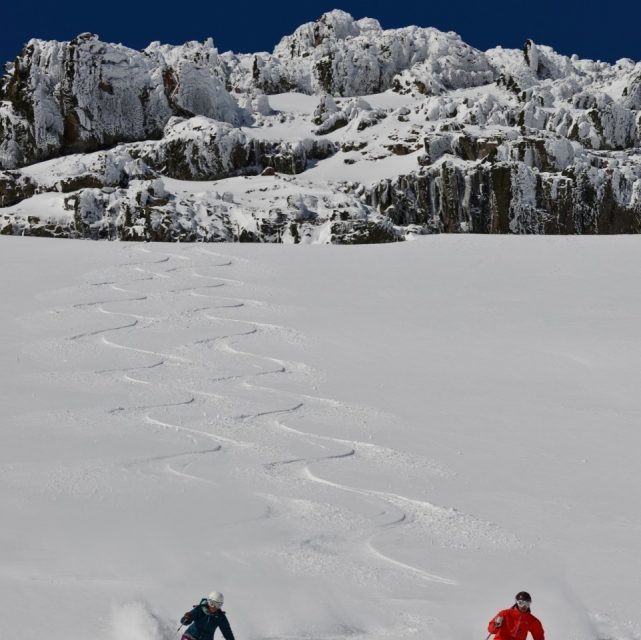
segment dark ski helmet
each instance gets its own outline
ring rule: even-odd
[[[523,600],[528,602],[529,603],[533,602],[532,601],[530,594],[524,591],[521,591],[516,594],[515,599],[516,600]]]

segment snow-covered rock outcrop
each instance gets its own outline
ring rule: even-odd
[[[359,19],[336,9],[284,36],[272,53],[219,53],[211,40],[175,46],[153,43],[141,52],[104,42],[86,33],[69,42],[29,41],[0,82],[0,232],[59,236],[171,240],[239,240],[339,242],[392,241],[420,233],[445,232],[512,233],[640,233],[641,229],[641,64],[625,58],[613,64],[565,56],[529,39],[520,50],[499,47],[483,52],[468,46],[456,34],[418,27],[384,30],[375,19]]]
[[[281,90],[285,87],[309,93],[325,92],[343,96],[359,96],[382,92],[392,87],[402,91],[416,90],[426,94],[438,93],[450,89],[486,84],[493,81],[495,72],[483,53],[466,44],[455,33],[444,33],[432,28],[411,27],[384,31],[376,20],[369,19],[355,20],[346,12],[335,10],[324,15],[316,22],[302,25],[292,35],[284,37],[276,47],[272,56],[263,55],[255,58],[252,64],[252,81],[268,93]]]
[[[128,152],[144,161],[147,166],[167,176],[182,180],[216,180],[242,174],[258,174],[268,167],[280,173],[295,174],[303,172],[310,161],[327,158],[337,150],[335,144],[325,139],[315,140],[309,138],[293,141],[273,141],[250,138],[239,128],[201,116],[188,119],[172,118],[166,126],[161,140],[131,145],[126,148]]]
[[[165,47],[153,45],[141,53],[122,46],[105,43],[92,34],[83,34],[68,43],[31,40],[13,63],[2,84],[0,115],[0,166],[10,168],[70,152],[83,152],[114,145],[119,142],[159,138],[171,115],[189,116],[203,115],[236,125],[241,124],[244,117],[238,105],[225,89],[223,80],[216,74],[217,54],[210,43],[191,43],[182,47]]]

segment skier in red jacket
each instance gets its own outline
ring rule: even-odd
[[[495,640],[526,640],[528,632],[531,633],[533,640],[545,640],[544,635],[544,631],[541,622],[532,614],[530,610],[532,599],[529,593],[522,591],[515,596],[515,603],[511,608],[500,611],[488,624],[488,631],[495,636]]]

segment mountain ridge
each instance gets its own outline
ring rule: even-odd
[[[0,232],[75,237],[169,240],[356,242],[391,241],[431,232],[521,233],[637,233],[641,227],[641,170],[637,151],[641,145],[641,65],[625,58],[613,64],[567,57],[528,39],[522,51],[496,48],[483,52],[468,46],[456,33],[416,27],[385,30],[372,18],[357,20],[337,9],[283,37],[272,53],[220,54],[211,40],[175,46],[152,43],[141,52],[103,42],[90,33],[65,43],[32,39],[9,67],[0,87],[0,208]],[[170,180],[215,182],[182,202]],[[57,214],[37,216],[43,194]]]

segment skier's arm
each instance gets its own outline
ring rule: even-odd
[[[533,640],[545,640],[545,637],[544,630],[540,622],[539,622],[531,629],[532,637],[533,635]]]
[[[232,630],[226,615],[223,614],[220,619],[219,623],[219,627],[225,639],[226,640],[235,640]]]
[[[184,625],[188,625],[202,616],[202,611],[200,605],[195,605],[190,612],[186,612],[179,622]]]
[[[498,630],[503,624],[504,618],[502,614],[504,612],[499,612],[488,624],[488,632],[492,634],[496,634]],[[536,640],[540,640],[538,639],[534,638]]]

